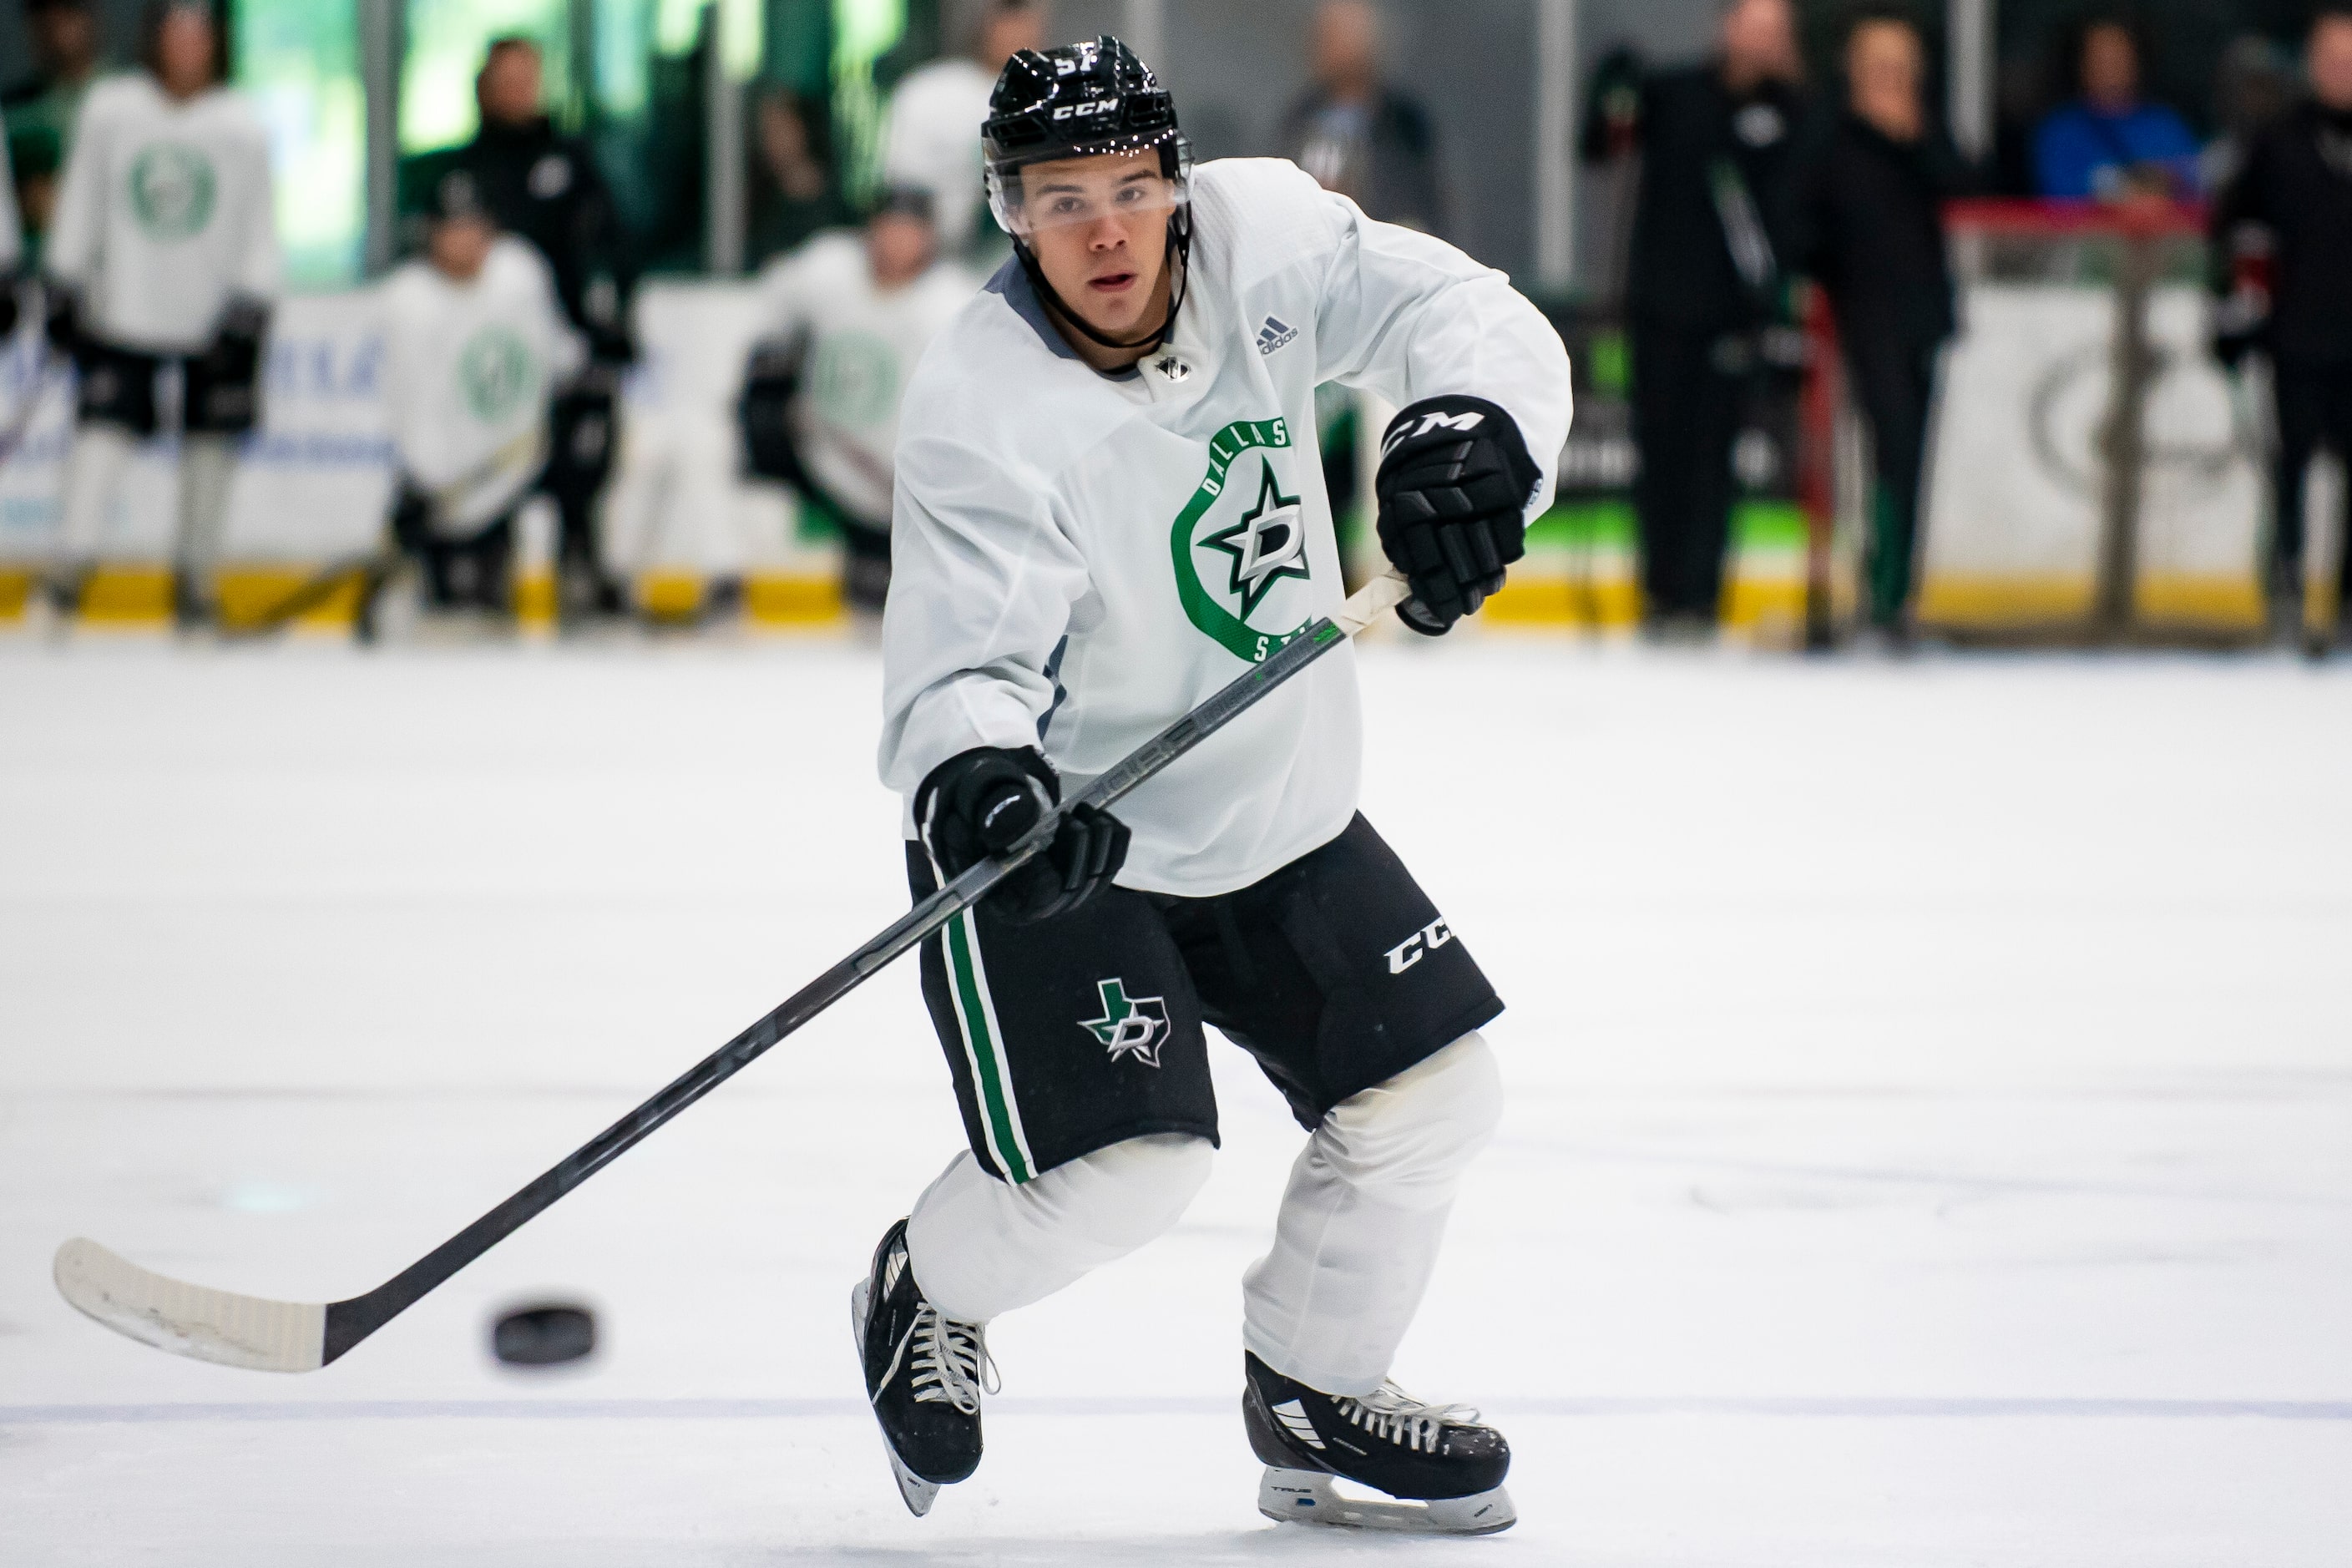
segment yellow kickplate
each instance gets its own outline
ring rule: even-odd
[[[172,605],[172,574],[165,568],[113,566],[100,568],[86,581],[79,611],[84,621],[100,624],[138,624],[159,623],[169,620]]]
[[[1514,571],[1502,588],[1481,607],[1480,618],[1493,624],[1583,626],[1613,628],[1631,626],[1639,617],[1638,592],[1630,577],[1621,575],[1568,576],[1547,574],[1523,574]]]
[[[702,582],[697,574],[672,571],[655,571],[643,574],[635,583],[636,605],[643,614],[656,619],[690,619],[700,610]]]
[[[838,583],[830,576],[771,574],[751,575],[745,583],[745,613],[752,623],[762,626],[804,626],[824,624],[838,619],[845,611]]]
[[[2257,581],[2250,574],[2242,577],[2147,574],[2137,584],[2137,612],[2142,622],[2178,624],[2238,630],[2253,630],[2263,626],[2268,616]]]
[[[518,623],[525,627],[538,629],[553,626],[557,618],[557,584],[551,571],[536,571],[519,574],[515,579],[512,591],[512,608]]]

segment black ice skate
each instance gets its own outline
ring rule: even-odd
[[[1252,1447],[1265,1466],[1258,1503],[1260,1512],[1277,1521],[1437,1533],[1486,1534],[1516,1523],[1516,1510],[1503,1484],[1511,1459],[1506,1438],[1466,1406],[1425,1405],[1390,1383],[1362,1398],[1328,1395],[1275,1373],[1253,1353],[1245,1352],[1244,1419]],[[1331,1483],[1334,1476],[1376,1489],[1393,1500],[1360,1500],[1342,1496]]]
[[[875,1254],[871,1273],[852,1290],[852,1324],[868,1393],[902,1496],[913,1515],[927,1514],[940,1486],[964,1480],[976,1470],[983,1450],[980,1408],[983,1380],[992,1376],[982,1326],[946,1319],[922,1299],[908,1263],[904,1219],[887,1231]]]

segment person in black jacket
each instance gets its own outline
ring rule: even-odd
[[[637,356],[627,317],[635,268],[614,198],[585,140],[559,133],[541,107],[542,64],[538,45],[528,37],[508,37],[492,40],[476,84],[481,121],[475,140],[443,158],[429,173],[434,183],[453,168],[469,174],[478,198],[500,227],[534,246],[550,264],[561,306],[588,343],[590,363],[573,384],[556,395],[551,412],[551,457],[541,486],[556,503],[560,520],[559,579],[565,615],[618,610],[620,592],[604,579],[597,539],[597,503],[611,474],[617,438],[617,395],[621,374]]]
[[[2273,363],[2278,428],[2269,585],[2274,623],[2298,618],[2302,589],[2305,474],[2323,445],[2352,466],[2352,6],[2323,7],[2309,34],[2307,65],[2313,96],[2256,138],[2237,177],[2222,191],[2212,214],[2217,290],[2228,296],[2234,284],[2231,258],[2246,248],[2247,230],[2268,231],[2272,280],[2266,318],[2246,310],[2243,296],[2222,306],[2216,349],[2232,367],[2251,347],[2262,347]],[[2343,588],[2352,594],[2352,548],[2345,548]]]
[[[1925,47],[1914,23],[1899,10],[1863,12],[1849,31],[1844,55],[1848,103],[1808,157],[1798,213],[1803,268],[1825,289],[1833,310],[1852,391],[1871,428],[1877,480],[1867,569],[1868,611],[1874,626],[1906,637],[1914,584],[1916,524],[1937,353],[1955,329],[1954,296],[1938,208],[1964,182],[1959,160],[1924,108]]]
[[[1628,281],[1634,429],[1642,460],[1634,495],[1642,531],[1643,587],[1653,628],[1671,633],[1700,633],[1718,614],[1733,486],[1730,460],[1742,391],[1753,372],[1761,330],[1781,319],[1791,150],[1802,105],[1797,85],[1801,72],[1789,0],[1736,0],[1724,16],[1719,56],[1706,66],[1657,76],[1644,88],[1639,131],[1643,163],[1635,213]]]
[[[1377,15],[1366,0],[1324,0],[1314,15],[1309,46],[1314,82],[1286,112],[1282,136],[1283,150],[1326,188],[1348,195],[1371,217],[1444,237],[1447,227],[1433,125],[1422,103],[1382,78]]]

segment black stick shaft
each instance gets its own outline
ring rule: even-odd
[[[981,899],[1051,842],[1060,816],[1080,804],[1107,808],[1347,638],[1332,621],[1319,618],[1267,658],[1092,782],[1002,857],[980,861],[577,1151],[402,1272],[367,1294],[329,1305],[323,1358],[331,1363],[641,1141]]]

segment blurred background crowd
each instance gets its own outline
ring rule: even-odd
[[[889,452],[898,394],[929,335],[1008,253],[982,200],[975,135],[996,70],[1013,49],[1103,31],[1125,36],[1172,86],[1200,156],[1282,155],[1381,218],[1436,232],[1512,275],[1569,339],[1580,397],[1558,500],[1496,615],[1528,622],[1902,649],[1920,636],[2333,642],[2346,582],[2344,461],[2352,439],[2352,6],[2300,0],[233,0],[223,5],[27,0],[0,22],[0,77],[25,281],[0,418],[0,617],[67,623],[155,617],[260,630],[304,618],[374,625],[379,599],[536,620],[796,623],[877,606],[887,590]],[[202,323],[144,338],[106,297],[107,210],[70,211],[77,174],[101,191],[107,153],[79,145],[102,83],[124,74],[153,82],[155,125],[204,112],[267,142],[260,228],[207,290]],[[1363,442],[1384,412],[1334,392],[1323,430],[1333,510],[1360,537]],[[227,165],[187,188],[231,222]]]

